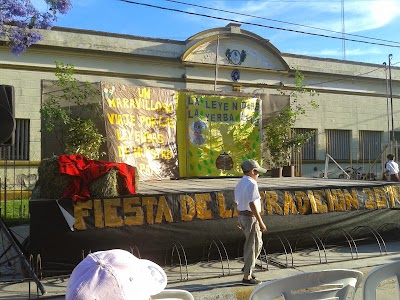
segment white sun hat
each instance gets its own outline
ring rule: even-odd
[[[158,265],[151,261],[137,258],[129,252],[121,249],[115,249],[111,250],[94,252],[90,254],[75,267],[68,281],[66,293],[66,300],[148,300],[151,295],[157,294],[164,290],[167,284],[167,277],[163,269]]]

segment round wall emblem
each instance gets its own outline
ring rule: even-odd
[[[241,65],[242,61],[243,63],[246,57],[246,53],[244,49],[240,52],[239,50],[233,50],[227,49],[225,53],[229,63],[235,65]]]
[[[238,82],[240,78],[240,71],[238,69],[234,69],[231,74],[231,77],[234,82]]]

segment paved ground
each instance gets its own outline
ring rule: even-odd
[[[384,245],[380,244],[359,245],[356,251],[346,248],[332,248],[325,251],[318,251],[314,249],[305,249],[292,255],[278,254],[269,257],[269,261],[259,262],[256,276],[263,281],[268,281],[292,275],[315,270],[344,268],[361,270],[365,275],[372,269],[380,265],[400,259],[400,242],[388,242]],[[169,280],[167,288],[176,288],[188,290],[194,295],[195,299],[203,300],[210,299],[223,299],[230,300],[247,299],[254,288],[242,286],[240,282],[242,277],[241,270],[243,264],[238,260],[201,262],[187,266],[164,266]],[[64,299],[66,285],[68,281],[68,276],[63,277],[45,278],[40,281],[46,292],[43,296],[34,281],[25,280],[21,272],[21,264],[2,233],[0,241],[0,299]],[[395,278],[385,281],[378,289],[378,300],[384,300],[400,299]],[[22,241],[29,233],[29,226],[20,226],[12,229],[16,237]],[[362,300],[361,287],[356,291],[355,300]]]

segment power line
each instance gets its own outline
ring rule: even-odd
[[[342,31],[341,33],[343,38],[342,42],[343,60],[347,59],[346,58],[346,54],[345,39],[345,15],[344,0],[341,0],[341,15]]]
[[[252,0],[253,2],[257,1],[268,2],[290,2],[290,3],[294,2],[307,3],[311,2],[316,3],[326,3],[326,2],[330,3],[333,1],[331,0],[324,0],[326,1],[320,0]],[[346,1],[353,2],[375,2],[378,0],[348,0]],[[229,0],[232,2],[246,2],[249,0]],[[212,0],[215,1],[227,1],[225,0]]]
[[[244,21],[240,21],[233,19],[219,17],[203,14],[185,11],[177,9],[164,7],[155,5],[142,3],[134,1],[126,0],[119,0],[119,1],[128,3],[160,9],[165,10],[183,13],[186,14],[215,19],[225,21],[239,23],[249,25],[266,28],[285,31],[303,34],[322,37],[336,39],[341,40],[344,38],[320,34],[302,31],[272,26],[258,24]],[[344,40],[349,41],[361,43],[389,47],[400,48],[400,46],[384,44],[382,43],[364,41],[346,38]]]
[[[291,25],[308,28],[338,34],[342,34],[342,32],[326,29],[321,28],[307,25],[284,21],[268,18],[238,12],[234,12],[227,10],[215,8],[194,4],[184,2],[175,0],[163,0],[165,1],[180,4],[201,8],[214,11],[227,13],[234,14],[241,16],[250,17],[252,18],[265,20],[279,23]],[[363,36],[361,35],[346,33],[347,36],[351,36],[363,38],[367,39],[380,41],[387,42],[391,43],[400,44],[400,42],[398,42],[382,39]],[[300,2],[309,2],[307,1],[297,1]],[[365,0],[368,1],[375,1],[373,0]],[[285,2],[283,1],[275,1],[278,2]],[[317,2],[321,2],[319,1],[314,1]]]
[[[336,82],[349,79],[347,78],[349,77],[344,77],[337,79],[328,81],[313,83],[313,86],[318,85],[324,84],[327,83]],[[381,69],[383,67],[381,66],[380,66],[375,69],[367,72],[366,72],[354,75],[351,76],[353,77],[358,77],[369,74]],[[400,60],[399,62],[393,63],[392,66],[396,65],[400,63]]]
[[[272,2],[270,3],[279,2],[286,2],[293,3],[291,2],[306,3],[310,3],[308,2],[317,3],[330,3],[334,1],[330,0],[324,0],[326,1],[320,0],[251,0],[254,2],[258,1],[259,2]],[[348,0],[346,1],[353,2],[375,2],[378,0]],[[230,2],[246,2],[249,0],[230,0]],[[225,0],[212,0],[215,1],[227,1]]]
[[[321,85],[322,84],[336,82],[349,79],[347,78],[349,77],[345,77],[341,78],[333,80],[322,82],[313,83],[313,86],[317,85]],[[353,77],[358,77],[372,73],[382,68],[382,66],[379,67],[373,70],[367,72],[354,75],[351,76]]]
[[[329,36],[310,33],[292,30],[288,30],[288,29],[269,26],[251,23],[249,22],[243,22],[231,19],[216,17],[208,15],[200,14],[191,12],[187,12],[180,10],[171,8],[167,8],[154,5],[141,3],[133,1],[127,0],[119,0],[119,1],[140,5],[161,9],[173,11],[180,12],[193,15],[200,16],[233,22],[263,27],[280,30],[290,31],[307,34],[330,38],[341,39],[343,38]],[[345,40],[363,43],[399,48],[399,46],[376,43],[364,41],[354,40],[345,38]],[[340,81],[348,79],[347,77],[343,77],[335,80],[314,83],[313,86],[317,85],[334,82]],[[351,77],[358,77],[369,74],[378,70],[382,68],[382,66],[370,71],[354,75]],[[168,2],[173,2],[181,4],[188,4],[183,2],[174,0],[164,0]],[[214,10],[219,11],[226,12],[240,15],[244,15],[246,14],[237,13],[216,9]],[[212,8],[209,8],[193,4],[193,6],[210,9]],[[309,27],[309,26],[292,23],[294,25]],[[393,64],[393,66],[400,63],[400,61]],[[280,22],[287,23],[283,21],[279,21],[275,20],[276,22]],[[325,29],[316,28],[315,29],[323,30]],[[255,17],[263,19],[265,18],[259,17]],[[359,37],[369,38],[361,36]],[[392,43],[398,43],[397,41]],[[357,36],[356,34],[352,36]],[[386,41],[385,39],[381,41]],[[387,42],[392,42],[391,40]]]

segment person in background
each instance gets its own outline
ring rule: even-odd
[[[256,277],[252,275],[256,260],[260,254],[263,242],[262,239],[262,233],[268,231],[260,215],[261,209],[261,198],[259,192],[257,180],[260,173],[267,173],[266,169],[260,167],[256,161],[249,159],[242,162],[241,167],[244,175],[237,184],[234,191],[236,205],[238,212],[238,227],[241,228],[245,235],[244,254],[243,252],[244,265],[243,269],[244,275],[242,281],[242,285],[257,285],[261,283]]]
[[[400,180],[398,173],[399,173],[399,168],[398,164],[394,161],[394,155],[392,154],[388,154],[387,156],[388,162],[385,163],[385,165],[384,178],[388,178],[386,180],[392,181],[399,182]]]
[[[75,267],[68,281],[66,293],[66,300],[146,300],[151,299],[150,297],[163,291],[167,284],[167,277],[163,269],[158,265],[148,260],[138,258],[127,251],[119,249],[113,249],[111,250],[94,252],[90,254]]]

